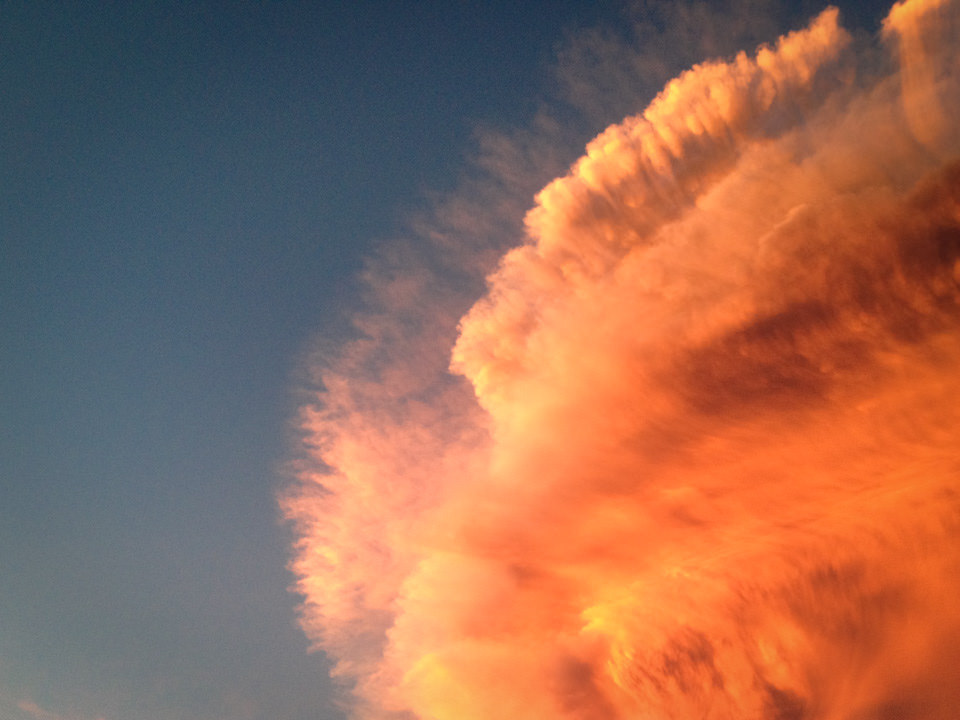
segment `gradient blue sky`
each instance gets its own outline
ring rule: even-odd
[[[87,3],[1,2],[0,7],[0,720],[336,719],[323,657],[309,654],[295,622],[295,598],[287,594],[287,537],[276,508],[301,353],[318,338],[336,344],[358,299],[353,279],[373,247],[403,232],[405,216],[430,206],[432,194],[455,193],[478,129],[527,127],[547,97],[557,97],[556,55],[578,32],[601,23],[620,29],[628,14],[620,3],[555,2],[343,3]],[[875,22],[885,4],[842,6],[851,25]],[[581,106],[577,142],[603,127]],[[813,14],[820,4],[790,7],[791,18]]]

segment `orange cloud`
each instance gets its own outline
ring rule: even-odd
[[[404,271],[379,287],[397,311],[364,325],[366,336],[317,373],[324,390],[301,418],[308,455],[282,504],[299,535],[293,567],[305,600],[302,625],[352,686],[354,717],[373,719],[567,718],[571,719],[947,720],[960,704],[960,522],[960,288],[960,136],[951,125],[960,108],[960,61],[952,46],[960,21],[956,3],[930,0],[897,4],[883,26],[893,70],[867,68],[833,9],[751,57],[703,63],[672,81],[644,112],[602,132],[568,174],[546,186],[527,216],[528,242],[504,255],[483,297],[462,317],[455,345],[449,336],[457,311],[418,305],[410,288],[430,281]]]
[[[31,700],[22,700],[17,703],[18,709],[37,720],[80,720],[76,715],[62,715],[44,709]],[[96,720],[103,720],[103,718],[99,718]]]

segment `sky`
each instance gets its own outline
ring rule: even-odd
[[[839,3],[840,16],[818,4],[736,0],[718,5],[675,3],[0,3],[0,720],[435,720],[480,718],[947,719],[956,705],[957,568],[956,386],[959,138],[948,120],[960,110],[956,2],[913,0],[887,19],[886,3]]]

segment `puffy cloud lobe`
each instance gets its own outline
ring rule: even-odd
[[[306,436],[319,467],[306,467],[285,501],[301,537],[294,566],[305,601],[304,627],[356,682],[354,714],[362,718],[684,718],[788,720],[947,719],[960,703],[960,611],[951,600],[960,592],[960,408],[960,290],[960,138],[949,122],[960,101],[956,3],[929,1],[897,4],[883,26],[896,70],[854,77],[849,38],[832,10],[758,54],[699,65],[669,85],[644,113],[602,133],[570,172],[545,188],[527,219],[529,241],[504,257],[484,297],[462,320],[452,362],[477,394],[442,373],[439,350],[419,365],[386,357],[373,375],[359,362],[325,374],[325,405],[305,416]],[[443,347],[418,331],[405,351]]]
[[[811,91],[820,69],[836,60],[848,37],[838,25],[836,9],[826,10],[808,29],[782,38],[775,49],[762,48],[752,60],[742,52],[731,62],[703,63],[671,82],[643,114],[607,130],[587,146],[587,155],[576,164],[569,176],[554,181],[538,195],[538,207],[529,213],[527,222],[533,242],[507,255],[493,284],[491,300],[479,303],[466,320],[454,354],[455,366],[471,377],[482,399],[492,393],[485,383],[496,383],[499,365],[507,378],[513,377],[518,351],[511,341],[525,336],[545,296],[547,303],[616,265],[628,249],[647,244],[656,229],[682,212],[718,177],[728,171],[744,144],[777,131],[780,124],[800,121],[802,107],[818,100]]]

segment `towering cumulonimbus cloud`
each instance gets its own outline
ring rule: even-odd
[[[351,691],[350,713],[366,720],[574,719],[579,720],[953,720],[960,705],[960,311],[960,55],[960,6],[952,0],[907,0],[890,10],[876,48],[864,48],[841,28],[835,9],[751,56],[702,63],[671,82],[645,111],[603,131],[566,175],[547,185],[526,217],[527,241],[503,255],[482,298],[467,310],[455,292],[420,301],[447,267],[386,266],[373,288],[391,312],[363,317],[362,337],[315,371],[322,388],[300,421],[306,453],[281,504],[298,533],[293,567],[304,602],[302,624]]]

